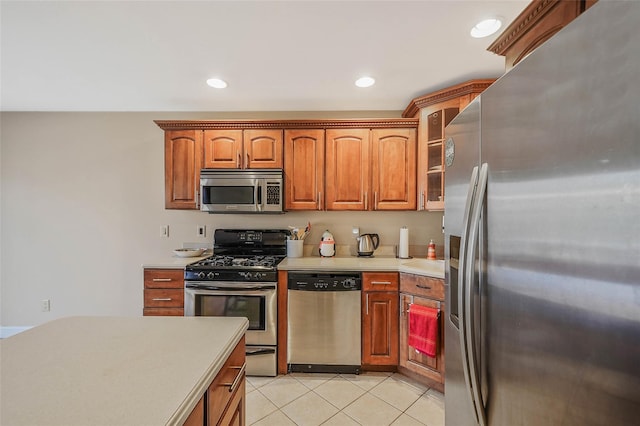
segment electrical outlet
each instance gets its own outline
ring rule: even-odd
[[[202,238],[206,238],[206,226],[204,225],[198,225],[197,228],[197,236]]]
[[[45,299],[41,301],[41,311],[44,312],[49,312],[50,310],[50,299]]]
[[[161,231],[160,236],[166,238],[170,237],[169,236],[169,225],[165,225],[161,226]]]

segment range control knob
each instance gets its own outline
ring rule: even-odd
[[[207,278],[209,279],[213,279],[215,277],[215,273],[214,272],[210,272],[207,274]]]
[[[199,272],[196,274],[197,278],[202,279],[204,279],[206,275],[205,272]]]

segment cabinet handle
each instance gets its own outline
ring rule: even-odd
[[[375,191],[374,194],[374,204],[373,209],[376,210],[377,210],[377,203],[378,205],[377,196],[377,191]]]
[[[196,197],[195,202],[197,210],[198,209],[200,208],[200,198],[199,189],[196,189]]]
[[[368,193],[369,192],[365,191],[364,198],[364,209],[367,210],[368,208]]]
[[[431,290],[431,287],[429,286],[420,285],[416,285],[417,288],[419,288],[427,290]]]
[[[173,280],[170,278],[153,278],[152,281],[155,282],[170,282]]]
[[[366,308],[366,316],[370,315],[369,314],[369,295],[367,292],[366,296],[366,300],[365,304]]]
[[[423,191],[421,191],[420,196],[420,210],[424,210],[425,208],[425,195]]]
[[[321,192],[318,192],[317,203],[318,210],[321,210]]]
[[[241,165],[241,155],[239,151],[237,153],[237,163],[236,167],[238,168],[242,168]]]
[[[223,383],[220,385],[224,386],[228,386],[229,388],[229,392],[233,392],[236,388],[241,379],[242,378],[246,368],[246,362],[241,366],[237,367],[237,366],[233,367],[235,366],[230,367],[230,369],[238,369],[239,371],[235,378],[234,379],[231,383]]]
[[[390,285],[393,284],[389,281],[372,281],[371,284],[374,285]]]
[[[246,154],[246,159],[245,168],[250,168],[250,156],[248,151]]]
[[[151,300],[156,301],[172,301],[172,298],[154,298]]]

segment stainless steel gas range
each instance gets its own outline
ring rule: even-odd
[[[248,375],[277,376],[277,265],[286,257],[286,246],[287,230],[255,230],[217,229],[214,234],[214,255],[189,265],[185,268],[185,316],[241,316],[249,319],[249,328],[246,335],[247,366],[246,370]]]

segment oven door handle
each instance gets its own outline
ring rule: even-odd
[[[245,350],[247,358],[249,356],[263,355],[266,354],[272,354],[276,352],[275,348],[260,348],[258,349],[247,349]]]
[[[226,286],[209,286],[187,287],[187,289],[194,290],[224,291],[227,292],[238,292],[243,293],[255,291],[275,290],[275,286],[271,285],[266,285],[264,286],[259,286],[247,288],[240,287]]]

